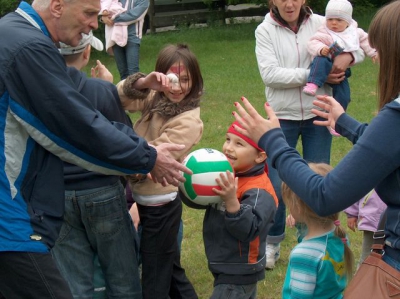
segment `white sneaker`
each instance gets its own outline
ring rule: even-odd
[[[271,243],[267,243],[266,248],[266,264],[265,268],[269,270],[273,269],[275,266],[276,261],[280,258],[280,243],[275,243],[277,244]]]

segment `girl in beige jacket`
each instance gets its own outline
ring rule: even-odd
[[[186,145],[183,150],[171,153],[178,161],[182,162],[184,158],[200,140],[203,132],[203,123],[200,117],[200,98],[203,92],[203,81],[197,59],[187,45],[167,45],[160,51],[156,64],[155,71],[146,76],[140,73],[132,75],[118,84],[118,88],[122,103],[125,109],[131,112],[141,112],[141,117],[135,122],[134,129],[137,134],[145,138],[150,144],[155,146],[164,143],[174,143]],[[161,299],[174,298],[197,298],[196,292],[186,276],[184,270],[180,264],[180,255],[177,238],[182,212],[182,204],[177,191],[177,187],[170,185],[166,186],[165,182],[156,182],[147,176],[137,175],[129,178],[133,198],[137,205],[142,229],[141,238],[142,278],[143,298]]]

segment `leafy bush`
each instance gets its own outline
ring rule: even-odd
[[[2,17],[9,12],[13,11],[18,7],[19,3],[19,1],[11,0],[0,0],[0,18]],[[28,1],[29,3],[32,1]]]

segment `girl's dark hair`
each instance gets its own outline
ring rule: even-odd
[[[400,1],[397,0],[390,3],[379,10],[374,17],[369,28],[369,44],[377,50],[379,57],[378,95],[379,99],[379,110],[386,104],[397,98],[400,91],[400,79],[399,81],[400,68]]]
[[[158,58],[156,62],[155,71],[157,72],[161,72],[165,74],[173,64],[179,61],[185,66],[188,71],[190,75],[190,79],[192,82],[192,86],[190,91],[186,98],[198,98],[202,95],[203,91],[203,80],[200,69],[198,61],[194,54],[189,49],[188,45],[184,44],[179,44],[175,45],[168,45],[161,50],[158,55]]]
[[[335,235],[344,241],[344,269],[346,276],[347,280],[350,281],[353,275],[354,263],[354,257],[352,252],[350,248],[347,243],[346,231],[344,229],[340,224],[340,222],[338,222],[340,213],[336,213],[328,216],[320,216],[315,213],[303,200],[292,191],[286,183],[282,182],[282,199],[289,209],[297,209],[305,219],[308,219],[318,224],[322,227],[331,226],[335,222]],[[316,173],[322,176],[326,176],[333,168],[329,165],[324,163],[309,163],[309,167]]]

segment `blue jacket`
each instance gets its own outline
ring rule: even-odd
[[[343,136],[347,137],[354,145],[352,149],[325,178],[316,174],[308,167],[307,162],[302,159],[295,149],[291,148],[287,143],[281,129],[273,129],[262,136],[259,142],[259,146],[265,149],[267,154],[272,160],[273,166],[277,169],[282,180],[286,182],[291,189],[316,212],[323,216],[341,211],[354,203],[364,196],[374,188],[381,199],[387,206],[387,220],[385,229],[387,249],[385,253],[394,258],[400,253],[400,154],[400,141],[398,131],[400,127],[400,98],[385,105],[369,125],[359,123],[346,114],[342,114],[336,122],[335,130]]]
[[[37,13],[26,2],[21,2],[19,9],[26,12],[34,21],[29,21],[18,13],[13,12],[0,19],[0,251],[47,252],[54,244],[61,226],[64,209],[64,191],[63,160],[90,170],[110,175],[116,175],[138,173],[147,173],[153,168],[156,158],[156,150],[148,146],[144,139],[137,136],[129,126],[116,122],[112,123],[94,109],[90,101],[81,95],[68,75],[64,60],[53,43],[43,22]]]

